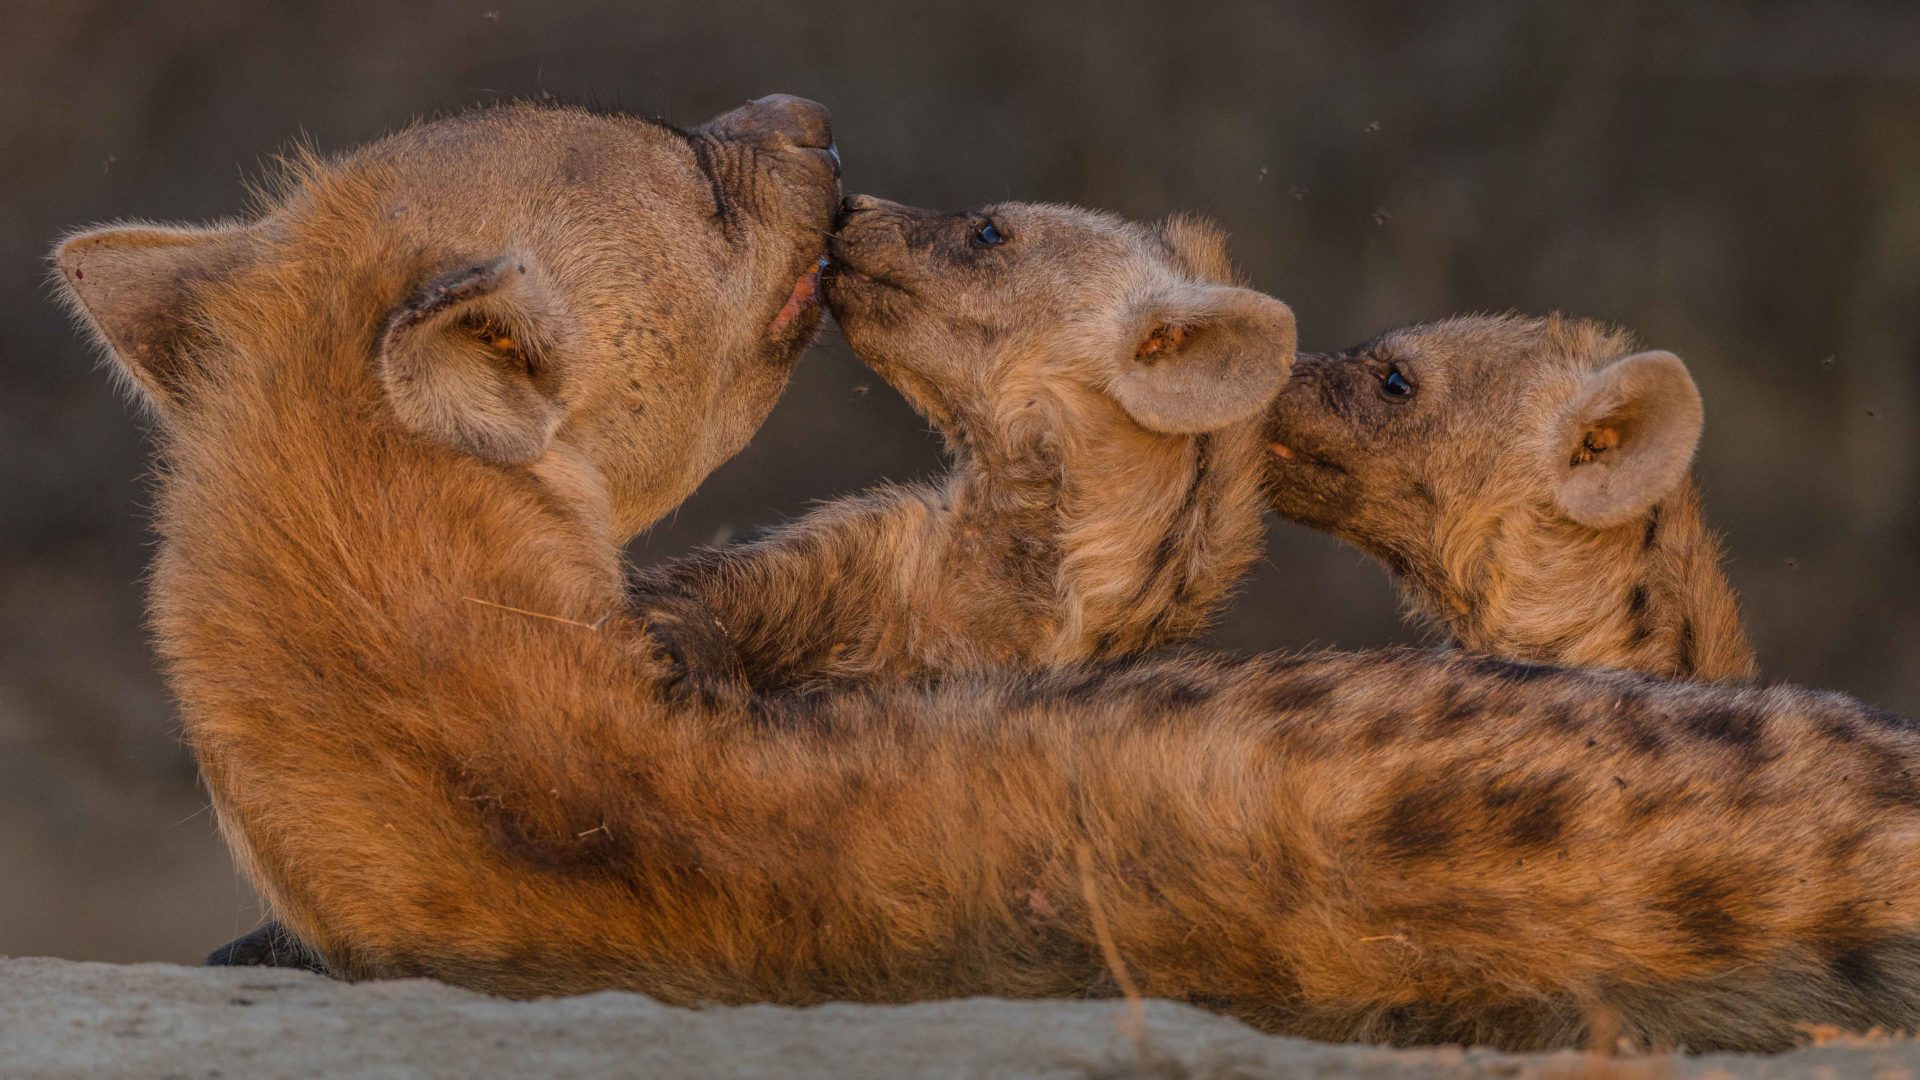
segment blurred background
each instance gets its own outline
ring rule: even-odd
[[[421,115],[511,95],[592,98],[689,122],[767,91],[802,93],[831,105],[851,189],[951,209],[1014,196],[1087,203],[1141,216],[1195,208],[1221,219],[1254,283],[1294,304],[1307,349],[1343,348],[1389,326],[1469,310],[1567,311],[1620,321],[1690,362],[1709,405],[1699,473],[1769,676],[1847,690],[1906,714],[1920,713],[1920,5],[1613,2],[1599,9],[1468,0],[1413,18],[1402,3],[975,3],[533,3],[515,0],[7,4],[8,63],[0,66],[0,851],[0,954],[190,961],[254,923],[257,910],[215,835],[142,631],[142,576],[150,553],[141,424],[47,296],[44,254],[63,229],[122,216],[199,221],[237,212],[260,160],[303,132],[324,149],[342,149]],[[922,425],[829,334],[754,444],[633,550],[653,561],[801,511],[812,501],[937,469],[937,445]],[[1379,568],[1313,533],[1275,523],[1269,557],[1213,640],[1226,648],[1363,647],[1410,639]]]

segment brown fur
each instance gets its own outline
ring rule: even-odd
[[[793,349],[767,328],[800,267],[827,180],[792,149],[762,155],[761,199],[732,243],[703,241],[705,182],[671,135],[577,114],[511,111],[430,126],[314,171],[262,218],[244,266],[198,283],[178,316],[194,325],[185,394],[167,407],[152,600],[156,635],[221,824],[239,860],[291,929],[349,977],[426,975],[514,996],[627,986],[676,1002],[1113,994],[1076,865],[1084,845],[1112,944],[1146,994],[1197,1001],[1273,1030],[1320,1037],[1566,1046],[1602,1008],[1640,1040],[1705,1047],[1780,1048],[1802,1023],[1909,1028],[1920,1020],[1920,738],[1911,725],[1833,694],[1695,686],[1423,652],[1158,664],[883,688],[733,709],[672,700],[648,638],[622,611],[615,538],[674,501],[773,390],[723,405],[699,431],[674,427]],[[688,370],[644,394],[641,413],[594,410],[596,380],[574,391],[543,454],[524,467],[485,459],[404,423],[379,382],[380,325],[427,279],[511,237],[552,273],[554,307],[585,321],[577,341],[633,319]],[[531,185],[562,159],[526,155],[525,137],[563,133],[560,146],[641,147],[647,199],[598,183],[570,204],[436,182],[508,163]],[[655,241],[697,263],[686,278],[637,272]],[[77,290],[96,323],[123,321],[111,281]],[[68,248],[59,263],[70,289],[89,260]],[[652,471],[614,467],[641,442]]]
[[[1684,678],[1750,680],[1756,669],[1735,596],[1721,569],[1721,543],[1702,518],[1697,490],[1686,472],[1698,433],[1697,392],[1670,354],[1638,354],[1663,381],[1610,379],[1633,348],[1627,335],[1583,319],[1462,317],[1399,330],[1337,355],[1302,355],[1295,377],[1269,414],[1271,505],[1284,516],[1332,532],[1383,560],[1401,583],[1408,609],[1468,649],[1540,662],[1625,668]],[[1570,510],[1565,489],[1610,460],[1624,463],[1609,480],[1610,515],[1591,521],[1592,498]],[[1397,371],[1417,389],[1408,399],[1394,398],[1381,384],[1389,371]]]
[[[710,612],[760,691],[814,690],[835,683],[1012,666],[1054,666],[1122,656],[1193,636],[1258,554],[1261,538],[1264,398],[1243,393],[1240,366],[1271,396],[1293,358],[1293,318],[1284,304],[1232,285],[1220,233],[1188,218],[1149,228],[1071,207],[1012,204],[942,215],[860,197],[835,237],[831,300],[848,340],[876,371],[897,384],[944,435],[955,468],[938,484],[889,488],[827,505],[760,540],[702,554],[650,573],[635,588],[649,626],[700,680],[730,659],[724,646],[695,644]],[[1242,407],[1200,433],[1158,431],[1135,420],[1109,387],[1120,371],[1147,364],[1200,369],[1201,383],[1223,382]],[[1006,240],[992,249],[969,242],[970,231],[992,219]],[[661,603],[670,596],[695,601],[690,611]],[[1228,355],[1251,342],[1252,356]]]

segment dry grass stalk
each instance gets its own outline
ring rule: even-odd
[[[1120,1028],[1135,1042],[1144,1057],[1149,1053],[1143,998],[1131,977],[1119,952],[1099,898],[1093,872],[1091,848],[1084,842],[1077,845],[1076,854],[1082,893],[1088,909],[1093,931],[1104,961],[1126,1001],[1127,1011]]]

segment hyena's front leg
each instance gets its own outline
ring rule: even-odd
[[[204,960],[204,966],[252,966],[297,968],[325,975],[331,974],[319,956],[310,950],[291,934],[276,920],[270,919],[251,932],[213,951]]]

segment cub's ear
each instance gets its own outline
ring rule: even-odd
[[[1587,376],[1564,418],[1557,442],[1561,475],[1557,498],[1558,507],[1570,520],[1597,529],[1611,528],[1635,519],[1674,492],[1686,477],[1703,429],[1703,407],[1698,389],[1680,358],[1662,350],[1626,356]]]
[[[529,258],[511,255],[454,268],[421,283],[410,297],[387,316],[374,362],[387,398],[403,424],[420,435],[479,458],[498,463],[522,463],[540,457],[563,419],[565,380],[561,362],[568,326],[539,270]]]
[[[63,295],[116,362],[117,369],[163,419],[177,412],[191,395],[193,383],[203,375],[193,349],[203,330],[196,297],[201,286],[230,276],[250,259],[250,232],[242,227],[201,229],[135,225],[104,227],[75,234],[59,244],[52,256]]]
[[[1107,389],[1135,421],[1149,430],[1173,434],[1212,432],[1262,413],[1288,377],[1296,345],[1294,316],[1286,304],[1253,290],[1222,285],[1184,282],[1161,291],[1132,309]]]

